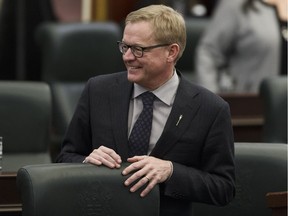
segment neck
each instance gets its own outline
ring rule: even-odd
[[[163,78],[163,80],[160,84],[158,81],[157,85],[152,86],[148,87],[146,87],[149,91],[153,91],[157,89],[166,83],[173,77],[174,73],[174,71],[176,71],[174,67],[171,73],[169,73],[169,76],[164,80]]]

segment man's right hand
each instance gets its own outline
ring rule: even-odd
[[[90,154],[91,155],[87,156],[83,162],[84,163],[90,163],[96,165],[102,165],[106,166],[110,168],[120,168],[122,161],[120,156],[112,149],[108,148],[104,146],[100,146],[98,149],[94,149]]]

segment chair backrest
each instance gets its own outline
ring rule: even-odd
[[[266,216],[271,216],[271,209],[267,208],[266,197],[265,197],[268,192],[272,192],[287,191],[287,144],[265,143],[235,143],[235,154],[236,176],[236,195],[233,201],[228,205],[224,207],[218,207],[201,204],[195,204],[195,216],[242,216],[253,216],[257,215]]]
[[[78,102],[78,101],[85,86],[85,82],[54,82],[50,84],[52,95],[53,106],[52,113],[52,138],[51,149],[50,147],[52,159],[54,161],[60,152],[61,148],[61,144],[63,140],[66,130],[71,120]]]
[[[42,80],[49,82],[56,81],[72,81],[76,82],[81,81],[86,81],[91,77],[99,74],[114,73],[124,69],[124,65],[122,60],[122,56],[118,49],[117,40],[121,40],[122,36],[121,29],[119,25],[113,22],[96,22],[92,23],[43,23],[37,30],[36,35],[36,39],[40,47],[42,55]]]
[[[263,102],[264,115],[263,138],[263,142],[282,143],[287,143],[287,76],[277,76],[269,78],[263,80],[260,85],[260,96]]]
[[[51,84],[52,95],[53,99],[53,126],[56,133],[62,136],[63,136],[71,120],[78,102],[78,101],[85,86],[85,82],[55,82]]]
[[[209,18],[189,18],[185,20],[186,26],[187,38],[186,47],[182,57],[181,57],[176,66],[176,68],[180,70],[182,72],[187,75],[193,75],[193,74],[195,70],[195,62],[196,48],[201,37],[209,22]]]
[[[41,82],[15,81],[0,81],[0,134],[3,138],[3,169],[10,167],[20,168],[21,166],[30,164],[31,163],[49,162],[49,148],[50,140],[51,118],[51,92],[48,84]],[[20,155],[24,156],[20,159]]]
[[[125,166],[119,169],[112,169],[102,166],[97,167],[89,164],[55,164],[26,166],[19,170],[17,176],[17,184],[21,194],[22,202],[23,216],[61,216],[65,215],[82,216],[94,215],[105,216],[109,215],[126,216],[159,216],[159,191],[157,185],[146,197],[141,198],[139,192],[131,193],[128,188],[124,186],[124,182],[127,177],[124,177],[121,172]]]

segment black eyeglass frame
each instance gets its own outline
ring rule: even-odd
[[[124,55],[128,50],[130,48],[132,53],[136,58],[140,58],[143,57],[145,51],[149,49],[152,49],[160,47],[168,46],[171,44],[160,44],[144,47],[132,45],[128,45],[121,41],[117,41],[117,43],[119,47],[120,52]],[[136,55],[134,51],[139,52],[141,51],[141,55]],[[126,51],[123,50],[123,46],[126,46],[127,47]],[[139,50],[135,49],[137,48],[141,48]]]

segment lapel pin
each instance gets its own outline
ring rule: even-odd
[[[177,127],[180,122],[183,116],[182,113],[179,117],[178,121],[177,121],[176,125]]]

